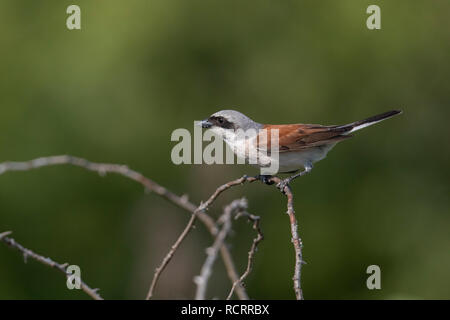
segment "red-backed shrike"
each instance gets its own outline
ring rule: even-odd
[[[278,173],[293,173],[303,168],[303,171],[286,179],[284,183],[288,183],[293,179],[310,171],[314,163],[325,158],[328,152],[339,142],[351,137],[351,133],[401,113],[401,110],[393,110],[359,121],[343,125],[326,126],[311,124],[291,124],[277,125],[257,123],[240,112],[232,110],[223,110],[215,113],[201,122],[203,128],[207,128],[211,130],[228,144],[238,157],[248,159],[249,151],[270,150],[271,136],[273,130],[278,130],[278,154],[276,159],[266,152],[265,156],[259,156],[256,164],[261,167],[267,166],[268,161],[278,161]],[[256,136],[236,134],[239,130],[256,132]],[[265,132],[266,138],[261,138],[261,132]]]

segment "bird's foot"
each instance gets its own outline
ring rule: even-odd
[[[255,177],[265,184],[270,185],[274,184],[274,181],[271,180],[272,176],[270,175],[259,175]]]
[[[285,193],[285,191],[284,191],[286,187],[290,184],[291,180],[290,176],[289,178],[284,179],[279,182],[276,187],[283,193]]]
[[[305,170],[302,171],[283,180],[277,184],[277,188],[282,192],[284,193],[285,188],[290,185],[291,182],[295,179],[308,173],[312,170],[312,165],[310,162],[306,167],[305,165]]]

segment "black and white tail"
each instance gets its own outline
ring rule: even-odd
[[[398,114],[401,114],[403,112],[400,110],[393,110],[377,115],[373,116],[363,120],[358,121],[348,124],[340,126],[338,126],[334,129],[339,129],[345,131],[344,135],[349,134],[356,131],[372,125],[394,116]]]

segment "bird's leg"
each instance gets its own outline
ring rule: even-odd
[[[274,184],[274,182],[270,180],[273,177],[270,175],[258,175],[254,178],[260,179],[259,180],[265,184],[270,185]]]
[[[283,192],[285,187],[290,184],[293,180],[308,173],[312,170],[313,166],[311,162],[305,163],[304,170],[285,179],[280,182],[277,186],[280,190],[281,191]]]

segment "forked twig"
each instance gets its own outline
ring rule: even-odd
[[[152,298],[154,289],[159,279],[161,273],[165,268],[172,258],[175,252],[178,248],[181,243],[185,238],[191,229],[193,225],[197,215],[200,212],[205,212],[209,207],[217,198],[221,193],[230,188],[237,185],[241,184],[246,181],[247,177],[246,176],[224,184],[216,189],[215,191],[206,202],[202,203],[194,212],[191,217],[187,225],[175,242],[168,253],[164,258],[160,266],[156,268],[146,299],[148,300]]]
[[[257,236],[253,240],[253,242],[249,252],[248,253],[248,258],[247,267],[245,271],[238,280],[234,282],[230,291],[227,297],[227,300],[230,300],[234,292],[236,287],[238,284],[243,285],[243,281],[247,278],[250,273],[252,269],[253,264],[254,256],[257,250],[258,245],[264,238],[263,234],[260,228],[260,217],[251,214],[246,212],[243,212],[240,214],[246,216],[249,220],[253,222],[253,229],[257,232]],[[236,218],[240,218],[237,215]]]

